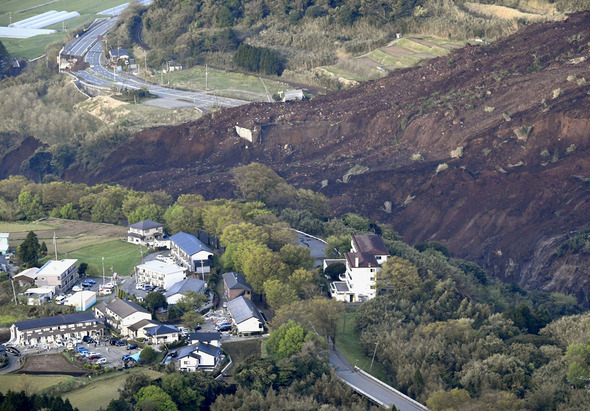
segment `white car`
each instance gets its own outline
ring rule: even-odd
[[[112,292],[112,290],[107,288],[100,288],[99,291],[99,295],[110,295]]]
[[[135,288],[139,290],[143,290],[144,288],[144,284],[142,283],[137,283]]]
[[[72,289],[73,291],[78,292],[83,291],[83,287],[82,286],[77,284],[78,285],[73,286]]]
[[[107,359],[105,358],[100,358],[96,360],[96,364],[103,364],[107,363]]]

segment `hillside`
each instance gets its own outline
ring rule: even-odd
[[[232,167],[254,161],[265,163],[294,185],[320,190],[330,198],[333,214],[354,211],[391,224],[410,243],[432,239],[447,244],[455,256],[477,261],[498,277],[527,287],[572,293],[587,305],[589,292],[587,254],[578,254],[575,268],[562,267],[551,254],[569,235],[588,226],[590,211],[590,158],[587,151],[590,137],[590,77],[589,66],[590,12],[570,16],[566,21],[536,24],[504,40],[485,46],[470,46],[418,68],[396,71],[386,78],[302,103],[269,104],[258,103],[206,116],[199,121],[175,127],[150,129],[138,134],[104,160],[102,168],[91,176],[82,168],[69,169],[68,179],[88,182],[113,181],[138,189],[164,189],[173,194],[197,192],[210,198],[234,194],[228,171]],[[256,137],[254,144],[236,136],[235,125],[252,129]]]

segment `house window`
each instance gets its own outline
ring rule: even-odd
[[[374,277],[370,277],[370,281],[374,281]]]

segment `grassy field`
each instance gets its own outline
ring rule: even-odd
[[[57,229],[59,226],[53,224],[32,222],[31,223],[23,222],[24,223],[16,222],[8,222],[0,221],[0,232],[15,233],[21,232],[28,233],[29,231],[48,230]]]
[[[0,2],[0,26],[8,26],[10,22],[17,22],[52,10],[69,12],[77,11],[81,16],[65,21],[66,30],[75,29],[94,20],[100,12],[109,8],[123,4],[126,0],[104,0],[100,1],[90,0],[62,0],[39,6],[48,2],[44,0],[6,0]],[[5,38],[1,39],[10,54],[16,57],[31,59],[43,55],[48,44],[58,41],[62,41],[67,37],[67,32],[62,32],[62,22],[45,28],[60,30],[60,32],[48,35],[37,36],[27,39],[13,39]]]
[[[106,409],[111,399],[118,398],[119,394],[118,389],[122,387],[129,373],[143,372],[154,379],[162,375],[161,373],[151,370],[139,368],[135,368],[123,373],[107,374],[94,379],[93,377],[93,382],[81,388],[62,395],[63,398],[69,399],[73,407],[77,407],[81,411],[94,411],[100,408]]]
[[[265,85],[271,95],[283,90],[291,89],[291,87],[281,82],[269,80],[264,80],[264,84],[257,76],[244,74],[209,68],[207,69],[203,66],[198,66],[185,70],[175,71],[170,73],[170,84],[175,86],[199,90],[217,91],[224,96],[233,96],[242,98],[246,98],[253,101],[267,101],[265,89]],[[155,81],[162,81],[158,77]]]
[[[10,375],[6,374],[4,375],[0,375],[0,392],[5,393],[9,390],[16,391],[24,390],[29,394],[38,392],[52,386],[76,379],[74,377],[63,375],[27,375],[23,374],[19,375]]]
[[[225,378],[226,382],[231,384],[233,381],[233,375],[240,364],[244,363],[245,359],[252,355],[259,358],[262,356],[261,345],[262,341],[259,339],[250,340],[235,342],[225,342],[222,347],[230,356],[233,362],[233,365]]]
[[[351,365],[356,365],[368,373],[371,365],[371,357],[364,354],[356,331],[356,313],[352,312],[347,312],[342,318],[338,326],[338,330],[336,336],[336,345],[344,355]],[[376,359],[371,370],[371,374],[382,381],[388,382],[388,378],[386,373]]]
[[[102,257],[104,257],[104,265],[106,275],[110,275],[111,269],[121,275],[131,275],[135,266],[141,261],[141,255],[138,246],[119,240],[112,240],[96,244],[82,247],[67,253],[59,253],[58,258],[74,258],[79,259],[78,264],[84,262],[88,264],[91,271],[99,275],[102,275]]]

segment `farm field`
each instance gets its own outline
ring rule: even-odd
[[[0,375],[0,392],[4,394],[9,390],[16,391],[24,390],[28,393],[36,393],[49,387],[67,382],[75,379],[75,377],[64,375],[28,375],[22,374],[18,375],[10,374]]]
[[[81,16],[65,21],[66,30],[72,30],[89,23],[99,16],[98,13],[109,8],[123,4],[126,0],[103,0],[99,2],[92,0],[63,0],[55,1],[33,0],[9,0],[0,2],[0,26],[7,26],[12,22],[16,22],[53,10],[59,11],[78,12]],[[62,22],[46,28],[60,30],[60,32],[48,35],[35,36],[28,39],[16,39],[2,38],[3,43],[10,54],[16,57],[31,59],[44,55],[46,46],[57,41],[65,41],[68,32],[62,32]]]
[[[256,76],[210,68],[207,69],[203,66],[198,66],[185,70],[175,71],[170,73],[170,84],[174,86],[199,90],[207,90],[211,93],[215,90],[221,96],[238,98],[253,101],[268,101],[266,96],[265,85],[271,95],[276,94],[278,91],[292,89],[289,85],[278,81],[274,81],[265,79],[264,83]],[[155,81],[162,81],[158,77]],[[168,80],[164,77],[164,81]]]
[[[135,368],[121,373],[104,375],[97,378],[92,378],[93,382],[85,386],[62,395],[62,398],[69,399],[73,407],[77,407],[81,411],[94,411],[101,408],[106,409],[111,399],[118,398],[119,394],[118,390],[122,387],[129,373],[143,372],[154,379],[163,375],[156,371],[139,368]]]
[[[449,54],[454,49],[462,47],[467,43],[426,37],[406,37],[391,41],[388,45],[352,59],[342,61],[335,65],[322,67],[320,70],[339,79],[345,83],[350,81],[361,82],[386,76],[389,71],[397,69],[412,67],[418,65],[424,61]]]

